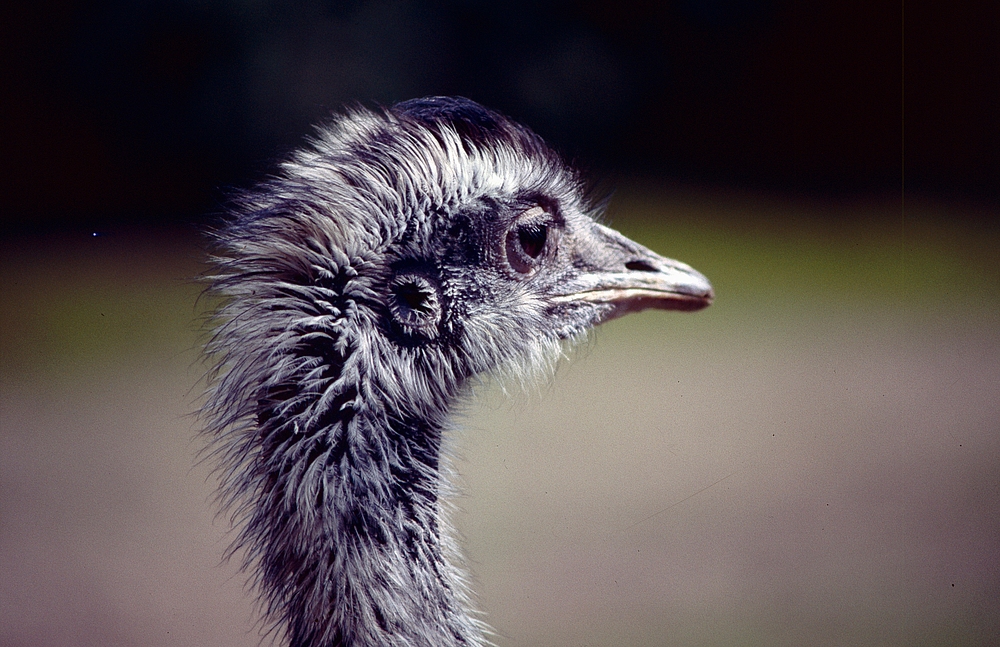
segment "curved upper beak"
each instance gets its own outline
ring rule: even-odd
[[[684,263],[661,256],[607,227],[596,225],[593,234],[578,248],[581,273],[564,286],[568,291],[553,298],[557,302],[587,302],[608,304],[614,307],[604,320],[647,309],[694,311],[709,306],[714,298],[713,289],[705,276]]]

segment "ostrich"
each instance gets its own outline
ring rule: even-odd
[[[220,474],[222,504],[242,526],[232,549],[241,549],[266,620],[294,647],[432,647],[488,645],[488,629],[475,613],[447,516],[448,464],[441,445],[449,427],[449,411],[469,390],[476,376],[504,371],[522,374],[558,359],[564,345],[603,321],[648,308],[698,310],[714,298],[707,279],[687,265],[658,255],[594,220],[597,209],[588,204],[580,178],[532,131],[467,99],[435,97],[404,102],[383,110],[354,109],[332,120],[270,180],[234,199],[232,214],[214,235],[217,249],[209,290],[221,298],[207,352],[214,367],[202,414]]]

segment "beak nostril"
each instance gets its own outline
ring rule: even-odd
[[[626,263],[625,264],[626,269],[635,271],[652,272],[660,271],[650,263],[643,260],[634,260]]]

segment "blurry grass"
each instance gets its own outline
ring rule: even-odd
[[[951,206],[915,202],[903,219],[894,201],[827,204],[784,201],[743,195],[680,193],[629,185],[616,193],[606,216],[611,225],[660,253],[687,262],[708,276],[717,291],[716,305],[697,317],[673,318],[678,333],[689,328],[767,326],[777,318],[807,312],[812,317],[847,317],[876,314],[973,319],[995,324],[1000,313],[1000,241],[996,230],[976,231],[970,223],[977,222]],[[0,383],[65,373],[74,368],[114,364],[128,356],[158,348],[170,352],[195,351],[200,341],[201,315],[209,308],[196,281],[204,254],[193,232],[139,231],[109,235],[24,238],[0,242],[3,297],[0,306]]]
[[[825,204],[771,200],[746,196],[682,194],[633,185],[617,192],[607,218],[614,226],[658,252],[687,262],[708,276],[718,293],[715,306],[695,315],[629,317],[607,325],[603,339],[641,349],[632,333],[674,336],[685,344],[713,344],[737,331],[763,332],[768,344],[784,343],[780,333],[809,323],[851,320],[863,327],[881,319],[891,328],[928,321],[996,326],[1000,315],[1000,246],[996,230],[975,229],[976,220],[954,206],[915,202],[904,220],[890,201]],[[195,279],[203,270],[203,254],[196,234],[171,231],[137,231],[112,235],[23,238],[0,242],[0,388],[35,380],[74,381],[85,387],[89,376],[136,360],[145,364],[133,379],[147,379],[164,357],[180,354],[196,363],[203,315],[210,307]],[[813,624],[783,617],[763,602],[761,608],[728,619],[713,608],[708,616],[664,626],[657,607],[647,623],[595,627],[595,634],[617,644],[654,644],[680,626],[673,644],[775,644],[774,635],[786,638],[778,644],[807,644],[810,638],[780,633],[830,622],[823,613]],[[961,625],[962,617],[939,627],[908,644],[976,644],[977,619]],[[870,643],[897,644],[874,631]],[[822,339],[809,330],[808,344]],[[770,346],[759,344],[755,352],[767,353]]]
[[[198,300],[202,289],[195,279],[202,270],[196,236],[174,231],[144,231],[95,236],[26,237],[1,243],[0,282],[4,286],[0,312],[0,385],[32,378],[73,377],[79,369],[112,367],[133,356],[154,357],[157,352],[172,354],[194,350],[198,344],[201,315],[206,305]]]

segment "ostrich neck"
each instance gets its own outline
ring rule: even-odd
[[[395,419],[381,410],[340,408],[339,419],[325,421],[314,433],[266,419],[261,424],[261,492],[247,532],[260,535],[261,584],[273,615],[283,618],[292,647],[403,645],[423,646],[482,645],[478,625],[467,613],[461,575],[447,558],[453,551],[440,508],[439,454],[443,423]]]

